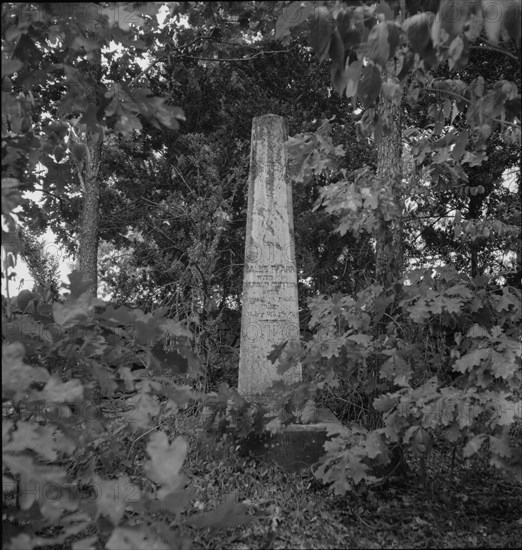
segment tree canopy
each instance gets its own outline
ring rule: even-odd
[[[184,538],[164,524],[158,532],[130,527],[129,508],[147,524],[158,510],[176,516],[190,501],[182,473],[188,449],[183,437],[170,438],[166,429],[190,404],[214,399],[207,430],[243,438],[261,429],[276,430],[309,414],[314,405],[329,405],[344,424],[313,474],[338,495],[375,482],[384,465],[394,462],[398,450],[420,462],[421,471],[436,441],[444,441],[468,457],[481,455],[511,479],[521,481],[520,451],[509,438],[521,406],[520,302],[522,289],[520,199],[520,1],[415,1],[391,2],[341,2],[3,3],[2,9],[2,279],[12,278],[18,257],[27,262],[37,285],[15,297],[3,294],[3,396],[11,411],[4,423],[4,499],[26,483],[55,483],[63,492],[57,502],[44,493],[14,503],[19,519],[8,542],[10,549],[64,543],[88,528],[97,533],[89,543],[111,548],[186,548]],[[262,412],[231,389],[237,384],[251,126],[253,117],[269,113],[285,116],[288,127],[288,177],[292,179],[301,342],[294,350],[279,342],[269,355],[283,369],[297,360],[303,366],[304,381],[289,388],[276,388],[269,428]],[[111,497],[109,463],[127,464],[108,426],[123,438],[144,443],[141,485],[123,469],[115,472],[117,482],[139,496],[127,508]],[[57,280],[56,263],[37,239],[48,229],[79,262],[63,292]],[[194,515],[186,525],[222,528],[246,521],[245,507],[228,498],[216,511]],[[121,428],[103,410],[123,393],[127,410],[114,412]],[[60,410],[56,417],[23,409],[28,404]],[[87,502],[94,486],[103,497]],[[23,519],[32,518],[39,524],[30,530]],[[88,421],[78,410],[98,412]]]

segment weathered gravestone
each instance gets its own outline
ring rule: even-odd
[[[299,340],[297,273],[295,260],[291,185],[286,176],[286,155],[284,144],[287,138],[286,126],[283,118],[275,115],[265,115],[253,119],[248,196],[248,205],[245,259],[238,390],[246,399],[262,403],[266,409],[271,406],[267,399],[267,391],[274,382],[281,380],[287,383],[301,382],[302,377],[300,364],[279,375],[277,368],[267,357],[274,346],[286,341]],[[323,444],[326,439],[326,429],[329,423],[337,421],[329,411],[319,409],[313,423],[304,425],[294,424],[287,427],[283,433],[261,442],[250,441],[249,450],[275,461],[288,469],[297,469],[312,464],[324,453]]]
[[[284,146],[286,131],[284,118],[273,115],[267,115],[253,119],[248,197],[247,227],[246,232],[240,355],[238,390],[245,397],[261,396],[278,378],[277,369],[267,357],[274,345],[286,341],[299,340],[299,327],[297,281],[297,273],[295,261],[291,186],[286,177],[286,156]],[[302,380],[301,367],[297,366],[287,370],[283,378],[285,382],[298,382]]]

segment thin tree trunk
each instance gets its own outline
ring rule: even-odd
[[[79,261],[82,280],[91,282],[90,290],[93,295],[97,296],[98,279],[97,275],[98,253],[99,213],[100,180],[99,176],[104,133],[102,127],[98,127],[99,132],[95,133],[88,127],[85,132],[85,144],[89,150],[90,158],[86,159],[85,168],[83,172],[84,193],[80,233]],[[101,49],[95,51],[95,57],[89,70],[92,86],[93,100],[97,108],[101,103],[103,90],[99,84],[102,78]]]
[[[475,278],[479,275],[478,260],[477,248],[475,245],[475,243],[471,243],[470,248],[470,272],[471,278]]]
[[[522,230],[518,236],[518,240],[516,244],[516,256],[514,269],[514,273],[507,277],[508,283],[513,286],[521,290],[522,290]]]
[[[102,140],[98,134],[94,135],[88,133],[87,143],[90,153],[90,161],[86,166],[84,173],[84,193],[80,233],[79,261],[80,265],[80,270],[83,280],[91,282],[91,293],[96,297],[98,284],[97,273],[98,245],[99,213],[99,203],[100,185],[99,174],[101,159]]]
[[[376,282],[384,287],[386,293],[392,294],[394,300],[387,308],[387,312],[391,315],[400,295],[399,281],[404,272],[403,247],[403,228],[402,219],[403,205],[401,188],[403,171],[402,152],[401,111],[400,105],[395,104],[381,94],[378,110],[379,118],[383,123],[383,130],[381,139],[377,146],[377,170],[376,175],[382,200],[375,232],[376,244]],[[390,449],[391,455],[389,463],[377,475],[406,475],[406,467],[400,446],[394,444]],[[368,421],[372,430],[385,425],[381,413],[373,407],[373,398],[379,394],[374,390],[369,393]],[[383,362],[383,357],[376,357],[368,373],[376,385]],[[384,317],[375,327],[375,337],[385,334],[389,318]]]
[[[403,276],[403,239],[402,216],[403,209],[401,188],[402,184],[402,154],[401,131],[401,112],[400,107],[381,95],[379,103],[379,117],[383,122],[383,131],[377,152],[377,169],[376,176],[380,184],[384,207],[380,212],[375,234],[376,240],[376,282],[388,288]]]
[[[393,102],[381,91],[378,108],[378,117],[382,124],[382,136],[377,148],[377,179],[388,201],[387,209],[381,209],[376,229],[376,282],[387,290],[402,277],[404,268],[403,247],[403,229],[402,218],[403,208],[402,191],[403,165],[402,148],[401,105]],[[400,20],[404,21],[406,14],[406,1],[400,0]]]
[[[377,145],[377,167],[376,176],[378,185],[381,207],[378,211],[377,221],[373,236],[376,241],[376,283],[383,286],[385,294],[392,296],[393,300],[386,309],[387,315],[392,315],[395,305],[399,298],[397,284],[403,274],[402,199],[401,195],[402,179],[402,155],[400,107],[381,95],[378,108],[379,114],[379,119],[383,124],[382,136]],[[369,372],[363,373],[374,385],[378,382],[380,370],[383,362],[383,357],[375,357],[370,366]],[[382,414],[375,410],[371,402],[377,394],[374,390],[369,393],[369,417],[374,429],[382,424]],[[382,316],[380,321],[375,326],[374,333],[377,338],[386,333],[386,327],[390,319],[386,316]]]

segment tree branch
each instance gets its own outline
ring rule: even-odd
[[[165,51],[154,60],[134,78],[129,82],[129,87],[136,83],[140,78],[144,76],[158,63],[174,53],[185,49],[202,40],[207,40],[229,45],[231,45],[253,49],[257,49],[256,47],[245,44],[213,38],[211,35],[197,37],[193,40],[173,50]],[[183,55],[175,55],[176,58],[191,59],[205,61],[227,62],[238,61],[248,61],[262,55],[267,54],[272,55],[280,53],[285,53],[291,51],[295,46],[287,50],[267,51],[259,51],[244,58],[205,58]]]
[[[520,64],[520,60],[514,55],[509,52],[508,51],[498,47],[487,39],[483,37],[479,38],[488,45],[486,46],[488,47],[479,45],[477,46],[470,46],[471,48],[478,49],[487,49],[495,51],[499,53],[501,53],[513,59],[519,64]]]
[[[191,59],[200,61],[223,62],[242,62],[249,61],[263,55],[272,55],[291,52],[295,47],[295,46],[286,50],[264,51],[259,51],[254,54],[247,56],[243,58],[212,58],[200,57],[183,55],[175,56],[184,59]]]
[[[159,55],[155,60],[139,74],[129,83],[129,87],[136,83],[141,77],[145,75],[158,63],[165,58],[173,53],[173,52],[180,51],[194,44],[199,41],[211,38],[208,36],[200,36],[189,42],[173,50],[164,51],[163,54]]]
[[[447,212],[443,215],[438,217],[435,221],[428,225],[423,227],[416,237],[413,239],[412,244],[416,242],[422,235],[422,233],[425,229],[433,227],[443,219],[447,218],[448,216],[446,215],[450,212]]]
[[[513,59],[518,62],[519,62],[518,58],[509,52],[500,48],[496,48],[492,46],[478,45],[472,45],[471,44],[470,49],[481,50],[489,51],[493,51],[504,54],[505,55]]]
[[[229,45],[248,48],[253,50],[257,50],[258,49],[256,46],[252,46],[247,44],[244,44],[237,42],[228,41],[212,37],[209,37],[206,39],[216,42]]]

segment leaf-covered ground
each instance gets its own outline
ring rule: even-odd
[[[359,487],[357,491],[342,497],[337,496],[316,481],[310,471],[298,474],[287,474],[277,466],[249,458],[240,458],[231,442],[218,442],[213,438],[198,431],[193,419],[188,418],[171,429],[171,436],[184,435],[189,442],[189,452],[184,467],[188,490],[192,492],[186,510],[176,516],[161,511],[148,518],[153,530],[160,523],[166,524],[186,541],[181,548],[246,550],[255,549],[401,548],[504,548],[519,548],[522,537],[522,486],[508,481],[498,472],[477,459],[467,460],[457,453],[453,474],[450,482],[451,450],[440,446],[433,454],[428,464],[426,485],[418,473],[418,464],[410,463],[411,474],[405,479],[390,480],[373,487]],[[129,476],[134,484],[147,488],[153,488],[142,474],[142,465],[146,457],[144,439],[129,434],[117,437],[121,460],[97,461],[97,474],[108,477],[122,473]],[[225,501],[239,503],[230,507],[231,512],[221,517],[221,524],[228,526],[216,530],[186,525],[188,518],[212,511]],[[132,507],[127,510],[122,523],[141,526],[143,519]],[[97,548],[103,549],[112,528],[108,521],[105,530],[101,521]],[[61,546],[50,550],[62,550]],[[83,533],[80,538],[92,533]]]
[[[236,501],[246,504],[246,513],[252,518],[249,523],[218,530],[182,528],[192,539],[194,548],[221,548],[244,549],[286,548],[318,549],[322,548],[483,547],[519,547],[522,539],[522,486],[505,480],[498,472],[477,460],[467,461],[457,455],[452,481],[449,481],[451,452],[437,452],[430,458],[426,488],[421,477],[414,473],[404,480],[390,481],[372,488],[362,488],[354,494],[337,497],[316,482],[311,473],[287,474],[275,465],[237,457],[232,449],[218,449],[210,439],[203,444],[191,437],[194,451],[185,465],[196,494],[191,511],[210,510],[229,495],[234,494]],[[417,471],[415,463],[411,469]]]

